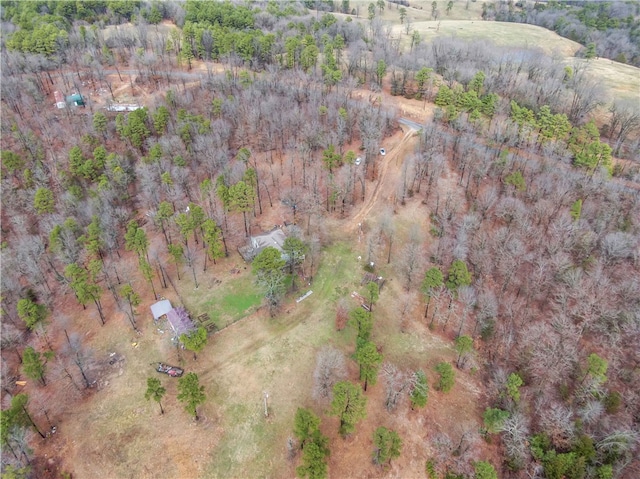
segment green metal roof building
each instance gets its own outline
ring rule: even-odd
[[[80,94],[76,93],[66,97],[66,100],[67,104],[72,104],[76,106],[85,106],[84,100],[82,96]]]

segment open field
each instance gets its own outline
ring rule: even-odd
[[[186,289],[182,296],[185,306],[195,318],[202,314],[208,314],[210,322],[214,324],[217,329],[221,329],[229,325],[256,310],[262,300],[262,296],[256,287],[250,274],[250,268],[246,269],[233,267],[229,273],[229,278],[222,281],[208,273],[204,279],[204,283],[198,289],[192,288]],[[187,275],[184,279],[191,284],[190,272],[186,271]],[[208,267],[216,272],[217,266],[212,264]],[[220,267],[226,267],[228,262],[224,262]]]
[[[325,252],[323,266],[318,273],[314,285],[314,294],[299,304],[287,304],[282,314],[272,319],[264,315],[255,315],[239,322],[212,338],[215,344],[211,349],[211,370],[203,375],[204,380],[212,379],[218,385],[218,392],[212,402],[221,404],[220,415],[224,432],[219,444],[210,451],[210,461],[207,467],[207,477],[282,477],[292,473],[288,469],[291,465],[286,459],[286,439],[291,435],[292,419],[298,406],[302,405],[310,391],[316,350],[322,345],[334,340],[332,300],[336,286],[351,285],[355,282],[353,263],[347,256],[353,256],[345,245],[336,245]],[[264,393],[269,394],[269,419],[264,417]]]
[[[573,56],[582,47],[577,42],[564,38],[549,30],[533,25],[502,22],[493,22],[462,20],[444,20],[416,22],[413,25],[414,30],[419,32],[422,39],[428,42],[437,37],[456,37],[467,40],[486,40],[502,46],[533,48],[539,48],[549,55]],[[402,33],[403,39],[408,40],[401,25],[395,25],[393,32],[397,34]]]
[[[411,2],[416,8],[407,8],[407,16],[412,19],[411,29],[419,32],[423,41],[429,42],[438,37],[454,37],[466,40],[486,41],[501,46],[533,48],[539,48],[549,55],[557,57],[561,61],[571,64],[589,63],[590,74],[594,80],[601,82],[609,91],[612,98],[620,97],[637,99],[640,94],[640,68],[601,58],[590,60],[576,58],[575,55],[582,47],[579,43],[563,37],[552,31],[538,26],[526,24],[503,22],[483,21],[480,16],[481,2],[471,2],[468,10],[464,9],[465,2],[457,2],[449,15],[442,14],[436,22],[430,15],[431,2],[422,2]],[[400,23],[398,10],[395,4],[381,13],[380,18],[392,25],[393,36],[400,38],[401,44],[408,48],[410,36],[405,33],[405,26]],[[360,21],[366,22],[366,6],[360,5]],[[439,10],[444,13],[446,2],[437,2]],[[347,15],[335,14],[342,17]]]
[[[448,1],[444,0],[436,1],[437,7],[440,13],[439,19],[456,20],[481,20],[482,5],[482,1],[472,1],[460,0],[454,1],[453,7],[449,13],[445,12]],[[404,7],[409,18],[415,22],[433,20],[431,14],[433,2],[428,0],[410,0],[410,7]],[[401,5],[386,3],[385,8],[382,12],[376,7],[376,16],[390,23],[400,23],[400,11]],[[360,18],[367,18],[368,13],[367,9],[370,2],[363,0],[351,0],[350,4],[351,8],[356,10]]]
[[[567,64],[586,64],[592,78],[602,83],[609,90],[612,97],[627,97],[637,99],[640,94],[640,69],[632,66],[601,58],[590,60],[575,57],[575,53],[582,47],[578,43],[562,37],[551,31],[538,26],[514,23],[459,20],[443,20],[418,22],[413,24],[415,30],[419,32],[422,38],[427,42],[438,37],[455,37],[467,40],[487,41],[503,46],[534,48],[541,48],[547,55],[555,56]],[[402,25],[394,25],[394,35],[400,35],[403,43],[409,44],[409,37],[405,34]]]
[[[581,65],[586,65],[587,71],[590,76],[604,87],[609,96],[608,101],[612,98],[627,98],[640,104],[640,68],[616,62],[603,58],[588,60],[580,58],[571,58],[564,61],[570,64]]]

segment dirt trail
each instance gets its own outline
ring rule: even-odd
[[[406,126],[407,130],[401,140],[389,149],[384,159],[379,165],[378,176],[372,193],[361,206],[359,211],[355,214],[351,222],[350,229],[354,230],[364,221],[373,208],[378,202],[381,193],[395,190],[397,174],[400,172],[402,163],[409,152],[411,152],[417,140],[415,135],[416,131]]]

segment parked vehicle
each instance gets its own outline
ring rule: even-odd
[[[156,369],[158,372],[166,374],[172,377],[181,377],[185,371],[183,369],[173,366],[172,366],[159,362],[158,361]]]
[[[361,165],[362,159],[361,157],[357,157],[354,163],[357,166]]]
[[[381,148],[380,151],[380,155],[385,156],[386,154],[386,150],[383,148]]]

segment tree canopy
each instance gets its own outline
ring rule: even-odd
[[[390,463],[392,459],[399,457],[401,453],[402,445],[402,440],[396,432],[385,427],[378,427],[374,432],[373,437],[373,441],[375,448],[373,455],[374,463],[379,464]]]
[[[199,378],[196,373],[190,372],[178,380],[178,389],[179,393],[177,399],[183,403],[186,411],[193,416],[196,421],[199,419],[197,407],[205,402],[206,398],[204,391],[204,386],[201,386],[199,382]]]
[[[463,286],[469,286],[472,281],[472,274],[468,271],[466,263],[461,260],[457,259],[452,262],[446,283],[447,288],[453,291],[455,291]]]
[[[207,342],[207,330],[202,325],[196,329],[188,333],[180,335],[180,340],[186,349],[191,350],[194,354],[194,360],[197,359],[197,353],[201,352]]]
[[[335,384],[333,391],[333,399],[331,403],[331,413],[340,418],[340,434],[345,437],[355,431],[355,424],[366,417],[366,407],[367,399],[364,395],[361,386],[352,383],[348,381],[341,381]]]
[[[375,344],[369,341],[360,341],[358,343],[354,358],[360,366],[360,380],[364,381],[364,391],[366,391],[369,384],[374,385],[377,383],[378,370],[383,358],[381,354],[378,352]]]
[[[147,380],[147,388],[145,392],[145,399],[150,400],[156,401],[159,405],[162,415],[164,412],[161,402],[162,399],[166,393],[166,388],[163,387],[160,380],[158,378],[150,377]]]

